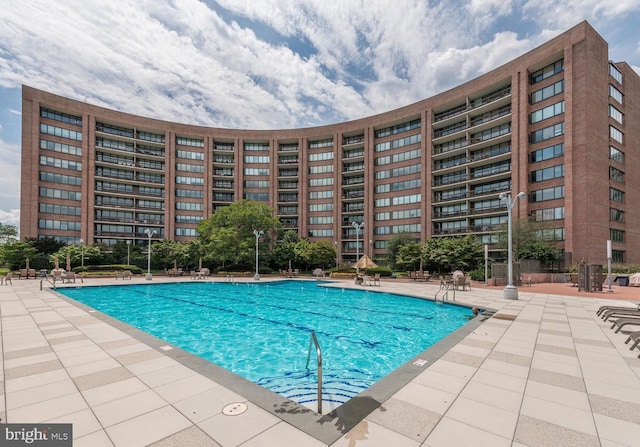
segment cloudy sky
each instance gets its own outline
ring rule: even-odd
[[[317,126],[368,116],[419,101],[482,74],[531,49],[586,19],[610,45],[610,59],[629,62],[640,73],[640,0],[318,0],[3,0],[0,10],[0,153],[3,174],[0,178],[0,223],[19,224],[21,84],[113,109],[165,120],[220,127],[267,129]]]

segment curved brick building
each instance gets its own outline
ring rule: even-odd
[[[196,224],[220,208],[243,198],[267,202],[287,228],[297,229],[301,236],[334,242],[343,261],[355,261],[357,249],[374,257],[383,257],[389,238],[400,232],[410,232],[417,239],[473,234],[489,245],[495,241],[495,228],[507,220],[507,210],[498,193],[524,191],[528,199],[517,201],[513,219],[529,217],[545,223],[543,231],[565,251],[565,264],[580,262],[606,263],[606,240],[612,240],[614,262],[640,262],[640,176],[632,174],[640,165],[640,79],[628,64],[608,61],[608,45],[585,21],[543,45],[482,76],[429,99],[379,115],[338,124],[304,129],[260,131],[213,128],[161,121],[106,109],[23,86],[21,237],[54,237],[71,244],[101,242],[108,245],[127,240],[146,245],[145,229],[156,229],[156,238],[188,240],[196,236]],[[353,223],[366,223],[357,235]]]

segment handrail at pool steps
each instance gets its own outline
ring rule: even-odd
[[[316,348],[317,362],[318,388],[318,413],[322,415],[322,353],[316,336],[315,331],[311,331],[307,358],[306,367],[307,371],[309,368],[309,364],[311,353],[312,344],[314,344]]]
[[[441,287],[436,294],[433,301],[437,302],[438,300],[438,296],[442,291],[443,293],[441,300],[444,303],[446,299],[447,301],[448,299],[448,294],[451,289],[453,292],[453,301],[455,301],[455,287],[454,287],[450,284],[443,284],[445,285],[441,285]]]

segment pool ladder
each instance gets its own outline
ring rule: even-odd
[[[453,301],[455,301],[455,288],[450,284],[442,284],[441,287],[434,297],[434,301],[437,302],[438,300],[438,296],[441,292],[443,293],[441,299],[441,300],[444,303],[446,299],[448,302],[449,296],[449,291],[453,291]]]
[[[315,345],[317,358],[317,364],[318,386],[317,390],[318,412],[320,414],[322,414],[322,352],[320,347],[316,336],[315,331],[311,331],[307,358],[306,367],[307,371],[309,368],[309,364],[311,356],[311,351],[312,345]]]

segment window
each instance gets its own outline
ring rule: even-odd
[[[533,163],[555,158],[560,157],[564,155],[564,142],[556,145],[541,149],[535,151],[530,154],[530,162]]]
[[[530,84],[535,84],[554,75],[563,71],[564,70],[563,59],[556,62],[545,67],[530,74]]]
[[[613,64],[609,64],[609,75],[619,83],[622,84],[623,79],[622,72],[616,68]]]
[[[309,174],[317,174],[334,172],[334,166],[332,165],[321,165],[317,166],[310,166],[309,169]]]
[[[383,198],[381,199],[376,199],[375,202],[375,207],[383,207],[390,206],[390,198]]]
[[[50,229],[68,231],[81,231],[81,226],[80,222],[70,221],[66,221],[46,219],[38,219],[38,229]]]
[[[613,126],[609,126],[610,130],[610,137],[617,142],[623,144],[623,133],[618,129]]]
[[[83,155],[82,154],[82,148],[77,146],[61,143],[51,141],[44,139],[40,139],[40,149],[48,150],[61,153],[79,156]]]
[[[623,95],[617,88],[610,84],[609,87],[609,93],[610,97],[611,97],[619,103],[622,104],[623,102]]]
[[[48,182],[64,184],[76,186],[81,186],[81,177],[77,176],[72,176],[55,173],[45,172],[47,171],[40,171],[40,181],[44,181]]]
[[[532,132],[529,139],[532,144],[552,138],[563,135],[564,133],[564,122],[563,122]]]
[[[141,140],[150,141],[152,142],[163,143],[165,142],[165,138],[164,134],[152,133],[153,132],[138,131],[136,137]]]
[[[244,174],[247,176],[268,176],[269,174],[269,168],[244,168]]]
[[[309,193],[309,199],[328,199],[333,198],[333,191],[329,190],[331,191],[313,191]]]
[[[623,121],[623,116],[622,112],[612,105],[609,105],[609,116],[622,125]]]
[[[266,156],[244,156],[244,162],[246,163],[250,163],[267,164],[270,162],[270,158],[267,154]]]
[[[561,80],[544,88],[531,93],[530,98],[530,103],[534,104],[554,96],[563,92],[564,90],[564,80]]]
[[[204,192],[200,190],[198,190],[176,189],[176,197],[187,198],[193,198],[200,199],[204,198]]]
[[[40,132],[46,134],[64,138],[78,141],[82,141],[82,132],[70,130],[55,126],[44,124],[40,124]]]
[[[178,236],[187,236],[187,237],[191,236],[195,237],[198,236],[197,229],[193,228],[176,228],[175,231],[175,235]]]
[[[188,223],[195,224],[200,223],[201,219],[202,221],[202,216],[189,216],[177,215],[176,218],[176,223]]]
[[[180,202],[176,202],[176,210],[183,210],[198,211],[202,211],[203,209],[203,205],[202,203]]]
[[[610,200],[620,203],[624,203],[624,192],[620,190],[611,187],[609,188],[610,192]]]
[[[391,135],[415,129],[421,127],[421,123],[420,119],[416,119],[409,122],[400,124],[390,127],[380,129],[375,131],[375,137],[380,138]]]
[[[530,195],[530,200],[532,203],[564,198],[564,185],[555,187],[532,191]]]
[[[61,199],[79,201],[81,201],[81,194],[80,192],[41,187],[39,190],[39,196],[42,197]]]
[[[82,126],[82,117],[59,112],[43,107],[41,107],[40,112],[40,116],[46,118],[54,120],[73,125]]]
[[[421,194],[413,194],[411,195],[402,196],[394,197],[392,199],[392,204],[395,205],[399,205],[415,203],[420,203],[421,201]]]
[[[323,203],[319,204],[313,204],[309,205],[308,210],[309,208],[309,212],[322,212],[333,211],[334,207],[333,203]]]
[[[200,152],[196,152],[183,150],[177,150],[175,155],[179,158],[183,158],[195,160],[204,160],[204,153]]]
[[[621,171],[613,167],[609,167],[609,178],[614,181],[620,183],[624,183],[624,172]]]
[[[134,138],[134,134],[133,129],[129,128],[123,127],[97,122],[96,125],[96,131],[107,133],[114,135],[130,138]]]
[[[402,147],[407,146],[412,144],[416,144],[421,142],[421,134],[418,134],[383,143],[379,143],[374,146],[375,152],[381,152]]]
[[[392,218],[395,219],[408,219],[417,218],[421,217],[421,209],[419,208],[415,208],[417,209],[412,209],[397,211],[392,212]]]
[[[204,185],[204,179],[199,177],[176,176],[176,184],[200,185]]]
[[[308,233],[310,237],[322,237],[329,238],[333,237],[334,233],[332,229],[312,229],[314,230],[309,230],[309,232]]]
[[[625,263],[625,251],[619,250],[613,250],[612,253],[612,261],[616,263]]]
[[[204,141],[201,139],[192,138],[180,137],[176,137],[176,144],[178,145],[196,147],[204,147]]]
[[[324,139],[326,140],[309,141],[309,149],[313,149],[327,147],[333,147],[333,140],[331,139]]]
[[[624,242],[625,234],[625,232],[621,230],[614,229],[610,229],[610,240],[614,242]]]
[[[609,146],[610,152],[609,157],[610,159],[622,164],[624,163],[624,153],[613,146]]]
[[[322,152],[318,153],[315,153],[309,154],[308,160],[312,162],[315,161],[334,160],[334,153],[332,152]]]
[[[269,181],[267,180],[248,180],[244,181],[244,186],[247,188],[268,188],[269,186]]]
[[[613,208],[610,208],[610,221],[614,222],[623,223],[624,223],[625,219],[625,215],[624,211]]]
[[[177,163],[176,166],[176,170],[178,171],[187,172],[200,173],[204,173],[204,167],[203,165],[199,165],[182,163]]]
[[[534,221],[538,222],[554,220],[561,220],[565,218],[565,207],[558,207],[554,208],[551,208],[532,211],[531,215]]]
[[[76,216],[81,216],[81,211],[80,207],[69,206],[65,205],[58,205],[46,203],[39,203],[39,212],[49,214],[56,214]]]
[[[533,112],[530,115],[530,123],[532,124],[564,113],[564,100],[554,104]]]
[[[329,186],[334,184],[334,178],[332,177],[329,177],[325,178],[321,178],[309,179],[309,186],[313,187],[314,186]]]
[[[333,224],[333,217],[331,216],[317,216],[313,217],[309,217],[309,224],[314,225],[329,224]]]
[[[531,172],[530,179],[531,183],[539,182],[562,177],[564,176],[564,165],[558,165],[534,171]]]
[[[244,193],[244,199],[249,200],[267,202],[269,201],[269,193],[261,192],[248,192]]]

